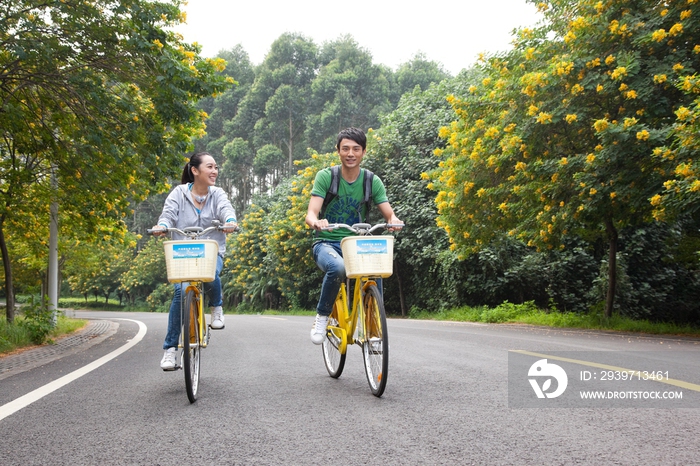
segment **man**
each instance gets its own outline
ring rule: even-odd
[[[355,128],[347,128],[338,134],[336,147],[341,163],[337,193],[323,211],[324,200],[329,194],[332,177],[330,168],[319,171],[315,179],[307,211],[306,224],[316,231],[316,239],[313,245],[313,253],[314,261],[325,274],[317,307],[317,316],[311,332],[311,339],[314,344],[321,344],[325,338],[328,319],[341,285],[345,279],[345,271],[340,244],[342,238],[351,234],[349,230],[321,231],[331,223],[344,223],[349,225],[366,221],[368,206],[363,206],[364,181],[369,171],[359,168],[366,151],[366,136],[362,130]],[[403,225],[402,221],[397,218],[387,198],[385,188],[379,177],[373,175],[371,187],[371,202],[375,204],[387,223],[395,225]]]

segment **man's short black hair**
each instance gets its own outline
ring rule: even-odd
[[[337,150],[340,150],[340,144],[343,139],[349,139],[359,144],[364,151],[366,149],[366,145],[367,139],[365,133],[361,129],[353,127],[349,127],[339,132],[336,145]]]

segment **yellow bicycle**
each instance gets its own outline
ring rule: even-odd
[[[393,235],[371,236],[373,232],[405,225],[378,224],[373,226],[365,223],[359,223],[351,226],[344,224],[332,224],[323,230],[346,228],[357,235],[344,238],[341,242],[347,280],[341,286],[328,322],[326,338],[322,344],[323,357],[329,375],[334,378],[340,377],[344,368],[348,344],[359,344],[362,349],[366,377],[373,395],[381,397],[385,389],[388,377],[389,361],[389,346],[386,316],[382,294],[376,278],[390,276],[393,272]],[[351,308],[348,299],[351,281],[353,294]]]
[[[184,369],[186,391],[190,403],[196,402],[199,383],[201,350],[207,347],[210,339],[210,330],[205,318],[204,307],[205,298],[204,283],[215,280],[218,244],[215,240],[199,239],[205,234],[216,229],[223,230],[219,222],[215,221],[207,228],[196,227],[159,229],[149,229],[147,233],[161,232],[178,233],[188,239],[164,241],[168,282],[181,284],[181,294],[180,319],[181,329],[178,346],[181,351],[180,362],[174,369]]]

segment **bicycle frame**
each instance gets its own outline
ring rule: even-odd
[[[359,277],[354,279],[353,295],[352,302],[352,308],[348,307],[347,285],[349,285],[350,280],[346,280],[346,284],[342,282],[337,301],[342,302],[342,309],[338,310],[337,315],[338,327],[328,326],[330,330],[339,330],[342,336],[340,340],[338,351],[342,354],[346,354],[347,344],[362,344],[365,336],[368,334],[364,321],[361,322],[361,335],[356,335],[360,307],[363,306],[362,299],[364,293],[370,285],[377,285],[375,280],[370,277]]]

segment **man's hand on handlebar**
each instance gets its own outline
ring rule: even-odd
[[[314,229],[318,231],[328,227],[329,223],[326,219],[321,219],[313,222],[312,227]]]

